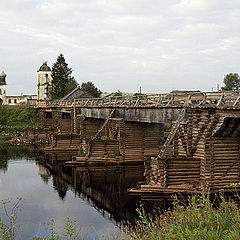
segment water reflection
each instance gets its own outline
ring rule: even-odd
[[[139,199],[128,194],[127,193],[127,189],[135,186],[137,182],[144,180],[143,174],[144,170],[144,165],[136,166],[105,166],[101,167],[97,166],[93,167],[68,167],[56,160],[56,155],[41,155],[38,161],[39,174],[44,182],[47,183],[51,175],[53,178],[53,187],[58,193],[58,195],[63,201],[68,190],[73,191],[78,197],[88,201],[99,211],[103,214],[107,211],[114,220],[118,222],[122,220],[133,220],[136,216],[136,205]]]
[[[14,201],[19,197],[23,198],[21,206],[21,210],[18,214],[17,224],[19,228],[18,234],[20,239],[32,239],[32,236],[46,233],[46,225],[42,224],[47,222],[52,218],[56,220],[56,227],[59,229],[63,228],[66,220],[66,216],[71,216],[71,218],[76,220],[81,227],[81,232],[86,239],[96,239],[96,237],[106,233],[107,228],[111,233],[114,228],[119,226],[119,220],[131,220],[136,216],[135,207],[138,199],[130,196],[126,193],[127,189],[135,186],[137,182],[143,180],[143,166],[117,167],[98,167],[84,168],[68,167],[64,166],[63,161],[71,159],[71,154],[63,156],[56,154],[46,155],[33,148],[29,149],[26,147],[7,146],[0,149],[0,200],[7,199]],[[4,216],[0,205],[0,216],[4,221]]]
[[[8,162],[9,160],[20,159],[32,156],[34,155],[34,151],[29,151],[29,148],[26,146],[15,146],[7,144],[0,144],[0,171],[4,171],[3,172],[7,171],[8,166]]]

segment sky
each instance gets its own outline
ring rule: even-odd
[[[37,94],[37,71],[45,60],[51,68],[59,54],[63,54],[68,64],[73,70],[73,75],[79,84],[90,80],[103,92],[111,92],[119,90],[123,92],[136,92],[141,88],[143,93],[162,93],[174,90],[194,90],[209,91],[217,89],[217,84],[223,85],[224,75],[233,72],[239,73],[240,47],[240,0],[234,0],[10,0],[1,0],[0,15],[0,71],[7,72],[7,95],[30,94]]]

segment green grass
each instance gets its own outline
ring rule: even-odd
[[[0,142],[4,142],[12,139],[12,136],[6,135],[0,135]]]
[[[29,129],[30,128],[35,128],[40,126],[37,114],[36,109],[30,106],[19,106],[8,108],[10,107],[4,106],[0,106],[0,132],[4,132],[2,131],[8,132],[25,131]]]
[[[105,152],[103,156],[103,157],[108,158],[116,158],[121,155],[119,151],[115,151],[111,152]]]
[[[80,156],[84,156],[84,152],[82,148],[81,147],[78,151],[78,154],[76,155]]]
[[[172,129],[172,125],[168,123],[165,123],[164,126],[164,132],[165,132],[169,133]]]
[[[220,197],[217,209],[210,200],[208,195],[203,194],[202,196],[194,196],[190,198],[187,205],[182,205],[176,198],[174,201],[174,205],[173,209],[153,217],[145,213],[144,208],[141,207],[138,211],[140,216],[140,221],[136,222],[136,226],[129,226],[125,229],[130,233],[132,239],[145,240],[158,240],[162,239],[167,240],[172,239],[181,240],[200,239],[204,240],[206,239],[210,240],[223,239],[240,240],[240,210],[236,202],[230,200],[226,201],[224,197]]]

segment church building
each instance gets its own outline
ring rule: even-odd
[[[37,72],[38,72],[38,77],[37,94],[37,100],[49,100],[49,93],[51,86],[52,78],[51,73],[51,69],[47,64],[47,62],[44,62]]]
[[[6,75],[3,71],[0,75],[0,105],[4,104],[5,105],[7,103],[6,98],[6,84],[7,86],[6,81]]]
[[[8,96],[6,93],[6,85],[7,87],[6,78],[6,73],[2,72],[0,75],[0,105],[7,105],[11,106],[22,105],[36,105],[37,97],[36,95],[24,95],[12,96]]]

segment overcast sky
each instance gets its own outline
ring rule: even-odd
[[[153,92],[157,93],[170,91],[174,89],[184,89],[208,91],[216,88],[218,82],[221,86],[225,74],[232,72],[239,72],[240,64],[240,0],[1,0],[0,15],[0,71],[4,70],[7,74],[7,94],[36,93],[37,79],[37,71],[44,60],[51,66],[59,54],[63,53],[68,64],[73,70],[73,75],[79,84],[84,81],[91,81],[104,92],[109,92],[119,90],[125,92],[137,92],[141,85],[143,92]]]

